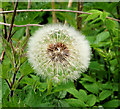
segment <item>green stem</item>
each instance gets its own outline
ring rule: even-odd
[[[52,86],[52,79],[51,79],[47,81],[48,83],[47,94],[48,96],[51,92]]]

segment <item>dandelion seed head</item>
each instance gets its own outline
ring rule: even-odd
[[[61,81],[67,82],[69,80],[73,81],[74,80],[78,79],[80,76],[80,74],[86,71],[89,65],[90,57],[90,47],[88,42],[85,38],[85,36],[71,27],[59,24],[55,24],[51,25],[47,25],[40,29],[36,31],[30,39],[28,43],[28,48],[27,52],[28,56],[28,59],[32,66],[35,70],[36,74],[41,76],[45,78],[52,78],[52,80],[56,83],[60,82]]]

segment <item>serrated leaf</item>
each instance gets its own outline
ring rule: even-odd
[[[103,100],[110,96],[112,93],[113,92],[108,90],[104,90],[100,93],[99,98],[101,100]]]
[[[108,15],[108,13],[104,11],[104,13],[103,11],[100,15],[101,21],[102,19],[103,23]]]
[[[79,91],[79,98],[77,99],[81,99],[79,100],[86,102],[87,98],[87,94],[85,90],[81,89]]]
[[[95,80],[91,77],[85,74],[82,75],[85,77],[80,80],[91,82],[95,82]]]
[[[96,102],[96,96],[92,94],[91,94],[89,95],[88,95],[87,99],[87,103],[89,106],[93,106]]]
[[[113,30],[116,26],[115,22],[114,21],[110,19],[106,19],[105,21],[105,25],[108,30]]]
[[[79,95],[78,90],[77,90],[74,88],[70,88],[66,90],[68,92],[74,96],[74,97],[79,98]]]
[[[20,71],[22,75],[27,75],[33,72],[33,68],[31,67],[29,62],[27,60],[25,63],[24,62],[20,68]]]
[[[97,84],[95,83],[89,83],[81,81],[79,82],[90,92],[97,94],[99,93],[99,88]]]
[[[97,13],[95,13],[90,15],[84,20],[86,21],[93,20],[99,16],[101,14]]]
[[[6,54],[9,59],[10,59],[11,63],[13,62],[13,58],[11,50],[11,46],[9,42],[7,42],[7,40],[3,38],[2,37],[3,46],[5,49]]]
[[[71,105],[73,107],[86,107],[87,105],[82,101],[78,99],[65,99],[69,105]]]
[[[21,39],[25,32],[25,28],[21,28],[17,31],[16,32],[13,36],[12,39],[19,40]]]
[[[64,98],[66,96],[67,92],[68,91],[60,91],[58,97],[60,98]]]
[[[103,41],[110,37],[110,35],[108,31],[103,31],[105,32],[102,32],[96,36],[96,40],[95,43],[98,44],[99,44],[99,42]]]
[[[77,17],[80,17],[89,16],[86,14],[82,14]]]
[[[120,100],[116,99],[112,100],[111,100],[103,104],[104,107],[113,107],[111,108],[116,107],[120,106]]]
[[[8,74],[9,72],[12,68],[10,60],[9,60],[5,55],[4,60],[2,64],[2,78],[7,79],[8,78]]]
[[[102,12],[98,10],[93,9],[86,12],[91,13],[97,13],[101,14]]]
[[[54,88],[52,93],[57,92],[64,90],[66,90],[70,88],[74,88],[74,83],[70,81],[66,83],[61,83],[61,84],[55,87]]]

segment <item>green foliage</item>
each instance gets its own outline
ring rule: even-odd
[[[83,2],[83,11],[91,14],[82,14],[78,17],[82,18],[81,26],[82,25],[81,31],[86,37],[90,44],[91,48],[91,59],[90,63],[89,68],[85,73],[81,74],[81,76],[78,80],[73,82],[69,81],[66,83],[53,84],[39,76],[34,73],[35,72],[29,62],[26,56],[27,54],[27,43],[30,36],[34,34],[34,33],[39,27],[33,26],[29,27],[29,35],[26,35],[26,27],[14,27],[12,33],[15,32],[12,38],[12,44],[2,37],[0,40],[2,42],[0,45],[0,54],[2,54],[2,50],[5,49],[5,54],[4,59],[2,63],[2,75],[0,75],[2,78],[2,106],[5,107],[66,107],[72,107],[100,108],[101,105],[104,108],[108,107],[109,108],[118,108],[120,103],[119,96],[118,98],[119,92],[118,88],[119,84],[119,69],[120,59],[119,61],[120,54],[118,50],[120,46],[119,41],[120,41],[119,37],[120,29],[119,31],[120,22],[115,21],[115,19],[120,19],[120,16],[118,15],[117,8],[120,4],[116,2]],[[25,12],[21,13],[16,13],[15,20],[14,24],[18,25],[33,24],[45,24],[52,23],[52,12]],[[76,13],[62,12],[55,12],[57,20],[64,24],[67,20],[67,24],[77,29],[77,22]],[[30,9],[51,9],[52,7],[51,2],[31,2],[31,6]],[[55,2],[55,9],[66,9],[77,10],[77,2],[73,2],[71,7],[68,9],[68,2]],[[15,9],[12,2],[2,2],[2,9],[6,10],[6,11]],[[19,2],[18,9],[26,9],[28,4],[27,2]],[[6,22],[11,23],[12,18],[12,14],[6,14]],[[3,36],[5,36],[4,30],[4,26],[0,28]],[[10,96],[11,90],[13,90],[13,97]],[[13,74],[15,77],[15,81],[13,84]],[[113,18],[112,20],[109,17]],[[9,28],[6,29],[9,31]],[[10,86],[9,88],[8,83]]]

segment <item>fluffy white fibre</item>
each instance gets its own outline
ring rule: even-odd
[[[65,25],[57,24],[53,24],[51,25],[47,25],[40,29],[36,31],[30,39],[28,43],[28,50],[27,55],[28,53],[28,59],[32,66],[35,70],[36,74],[41,76],[45,78],[52,78],[53,82],[58,83],[59,81],[63,81],[67,82],[69,80],[75,80],[79,78],[81,73],[86,71],[89,65],[90,57],[90,47],[88,41],[86,40],[84,35],[77,31],[73,28]],[[66,59],[67,61],[61,63],[60,61],[56,62],[52,61],[47,53],[47,49],[50,44],[54,44],[58,42],[60,42],[64,44],[68,47],[69,52],[69,56]],[[56,37],[53,37],[55,33]]]

